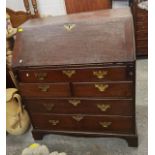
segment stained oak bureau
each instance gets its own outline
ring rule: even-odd
[[[67,134],[79,136],[95,136],[116,137],[126,139],[130,147],[138,145],[136,129],[135,104],[135,45],[133,23],[132,16],[129,8],[124,9],[113,9],[102,11],[89,12],[49,18],[31,20],[22,25],[23,31],[18,33],[15,45],[13,57],[13,69],[16,76],[23,101],[30,115],[33,127],[32,132],[34,139],[42,139],[43,135],[51,133],[60,134]]]

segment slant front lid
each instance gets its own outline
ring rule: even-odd
[[[134,33],[132,16],[129,8],[124,9],[114,9],[99,11],[84,13],[75,14],[63,16],[55,17],[50,17],[42,19],[33,19],[27,22],[22,26],[24,32],[18,32],[14,50],[13,61],[13,67],[28,66],[48,66],[71,65],[104,63],[107,62],[122,62],[131,61],[135,60],[135,48]]]

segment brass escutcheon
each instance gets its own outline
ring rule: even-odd
[[[39,80],[42,81],[47,77],[47,73],[35,73],[35,77]]]
[[[41,85],[37,87],[43,92],[47,92],[50,87],[49,85]]]
[[[76,116],[72,116],[72,118],[78,122],[80,122],[84,117],[85,116],[77,115]]]
[[[70,32],[70,30],[71,32],[74,27],[75,29],[76,24],[65,24],[64,27],[66,30]]]
[[[97,109],[98,107],[101,111],[105,112],[110,108],[112,107],[108,104],[97,104]]]
[[[61,72],[67,76],[67,77],[71,78],[76,72],[75,70],[64,70]]]
[[[54,106],[54,104],[50,104],[44,103],[43,106],[44,106],[46,110],[50,112],[53,108]]]
[[[49,120],[48,122],[54,126],[55,126],[61,121],[57,120]]]
[[[74,99],[72,100],[68,100],[69,103],[76,107],[82,102],[79,100]]]
[[[97,77],[99,79],[103,79],[105,76],[105,74],[106,76],[108,72],[106,71],[98,70],[100,71],[93,71],[93,75]]]
[[[111,122],[99,122],[99,123],[103,128],[107,128],[113,123]]]
[[[95,84],[95,88],[97,88],[100,92],[104,92],[109,86],[108,84]]]

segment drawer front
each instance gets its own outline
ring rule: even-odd
[[[134,77],[131,74],[132,71],[133,73],[133,69],[127,70],[127,67],[125,66],[123,67],[114,67],[110,68],[106,67],[93,68],[81,69],[74,69],[54,70],[39,69],[31,70],[20,70],[19,73],[19,80],[23,82],[44,82],[79,82],[96,81],[115,80],[119,80],[117,81],[124,80],[130,80]]]
[[[29,97],[69,97],[70,95],[70,89],[69,84],[65,83],[52,83],[54,84],[48,83],[43,83],[45,84],[37,83],[20,83],[19,86],[19,88],[21,95],[28,98]]]
[[[66,114],[80,114],[78,113],[87,114],[100,114],[117,115],[132,116],[133,114],[133,102],[134,101],[125,99],[123,100],[112,100],[94,99],[90,100],[86,99],[76,99],[73,98],[69,99],[58,99],[60,100],[54,99],[32,99],[24,100],[24,102],[31,113],[48,113]]]
[[[34,128],[37,128],[43,130],[48,130],[67,131],[81,131],[100,132],[119,133],[133,133],[134,131],[133,125],[133,121],[132,117],[120,117],[104,116],[100,116],[74,115],[46,115],[32,114],[32,120]]]
[[[107,83],[93,83],[95,82],[89,83],[82,83],[78,82],[80,83],[73,83],[73,91],[75,96],[80,97],[132,97],[133,93],[133,83],[131,82],[121,82],[115,83],[111,82]]]

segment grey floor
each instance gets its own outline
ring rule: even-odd
[[[139,147],[137,148],[132,148],[128,147],[126,142],[124,140],[115,138],[81,138],[56,135],[52,135],[45,136],[43,140],[41,141],[36,141],[42,144],[46,144],[49,148],[51,152],[56,150],[62,152],[60,151],[65,151],[69,155],[146,155],[148,154],[147,143],[148,145],[147,138],[147,130],[148,132],[147,125],[147,118],[148,98],[147,94],[148,90],[147,85],[148,76],[147,78],[148,68],[148,61],[146,60],[138,60],[137,63],[137,79],[136,100],[137,121],[139,140]],[[34,141],[31,135],[30,131],[25,134],[21,136],[15,136],[7,135],[7,155],[21,155],[21,153],[22,149],[26,147],[30,144],[34,142]]]

